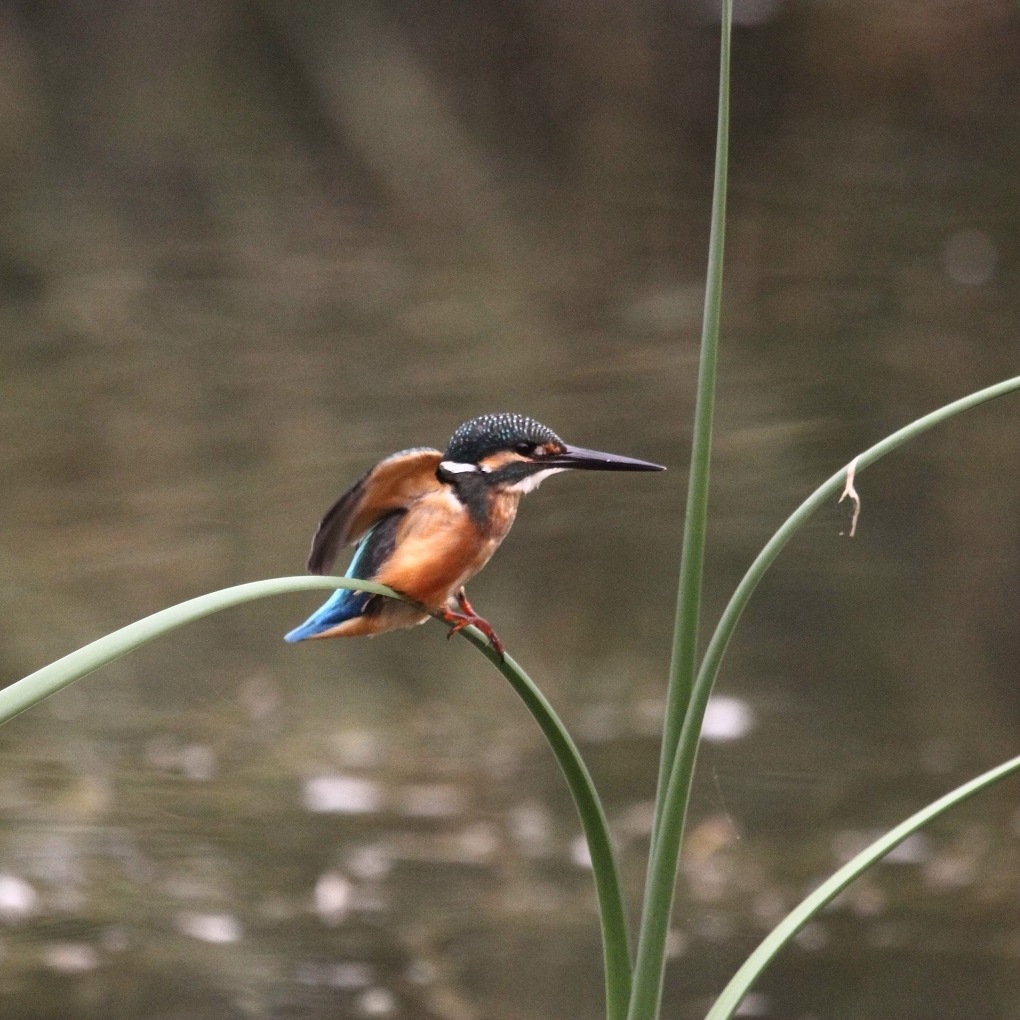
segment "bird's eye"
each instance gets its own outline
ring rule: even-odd
[[[515,451],[523,455],[531,455],[535,450],[535,446],[533,443],[525,442],[520,442],[515,445]]]

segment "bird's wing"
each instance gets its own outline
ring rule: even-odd
[[[407,508],[416,500],[442,486],[435,474],[443,456],[437,449],[417,448],[394,453],[379,463],[342,495],[325,514],[313,539],[307,567],[312,574],[327,574],[340,549],[344,546],[359,539],[386,514]]]

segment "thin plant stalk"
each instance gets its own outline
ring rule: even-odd
[[[501,660],[482,633],[470,626],[461,632],[497,666],[527,707],[544,733],[570,786],[583,829],[591,861],[599,908],[605,969],[607,1020],[623,1020],[627,1015],[632,979],[629,932],[618,865],[607,820],[595,787],[579,751],[558,717],[535,684],[508,655]]]
[[[689,478],[668,689],[658,777],[656,810],[653,825],[657,824],[695,676],[708,511],[710,469],[722,296],[728,164],[730,48],[732,0],[723,0],[717,143],[706,287]]]
[[[732,0],[723,0],[721,21],[720,72],[715,166],[706,289],[691,457],[675,623],[652,833],[652,848],[656,847],[678,743],[688,711],[696,670],[708,505],[711,453],[722,295],[728,170],[730,57]],[[671,895],[664,914],[655,898],[662,883],[655,870],[670,871],[669,866],[650,853],[648,865],[632,994],[628,1015],[631,1020],[648,1020],[659,1015],[665,964],[664,948],[672,899]]]
[[[674,894],[680,849],[704,713],[726,648],[742,612],[763,575],[795,532],[804,525],[811,515],[846,486],[851,467],[857,476],[866,468],[905,443],[953,417],[997,397],[1020,390],[1020,377],[1015,377],[978,391],[925,415],[872,446],[835,473],[814,491],[775,533],[744,576],[727,606],[711,639],[693,688],[687,716],[684,721],[652,853],[649,888],[646,892],[646,911],[651,911],[651,917],[642,917],[642,935],[648,930],[647,952],[655,952],[664,967],[666,942]],[[639,994],[651,996],[639,986],[642,962],[640,944],[632,1002],[632,1016],[656,1016],[661,989],[655,1001],[642,997],[643,1014],[633,1012]]]
[[[608,1020],[624,1020],[630,995],[631,969],[628,927],[619,871],[605,813],[585,763],[558,716],[530,678],[512,658],[497,656],[482,633],[472,626],[460,632],[499,669],[532,714],[547,739],[571,791],[589,849],[603,935]],[[335,577],[303,576],[261,580],[209,593],[157,612],[100,638],[0,690],[0,725],[83,677],[148,642],[199,618],[260,598],[307,590],[344,588],[401,598],[393,589],[365,580]]]
[[[1020,390],[1020,375],[984,388],[941,407],[908,424],[865,450],[821,484],[786,520],[763,548],[741,580],[724,610],[707,648],[695,684],[706,704],[719,671],[724,654],[742,613],[761,579],[788,542],[813,514],[845,488],[850,468],[857,477],[862,471],[906,443],[958,415],[992,400]]]
[[[872,867],[899,844],[944,813],[984,789],[1020,771],[1020,757],[1015,757],[960,786],[919,811],[868,846],[818,887],[775,927],[733,976],[706,1016],[706,1020],[731,1020],[748,990],[783,947],[830,902],[864,872]]]

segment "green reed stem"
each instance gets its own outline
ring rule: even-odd
[[[679,577],[679,586],[652,834],[652,848],[659,846],[660,826],[665,813],[668,786],[684,721],[688,717],[696,667],[708,506],[711,453],[722,295],[728,166],[730,55],[732,0],[722,0],[720,76],[715,167],[705,301],[688,492]],[[649,858],[632,995],[628,1015],[631,1020],[651,1020],[659,1015],[665,964],[665,950],[677,863],[651,853]],[[662,888],[668,879],[670,892],[663,900]]]
[[[579,751],[559,718],[535,684],[509,655],[501,660],[484,635],[474,627],[468,627],[461,632],[494,663],[526,705],[547,738],[571,789],[589,850],[598,901],[603,940],[608,1020],[622,1020],[626,1017],[631,991],[631,968],[629,934],[621,881],[608,823],[595,787]]]
[[[585,763],[558,716],[527,674],[508,656],[501,660],[478,629],[469,627],[460,632],[493,662],[524,702],[545,735],[564,774],[576,806],[589,849],[603,933],[608,1020],[621,1020],[626,1014],[631,984],[631,967],[627,921],[619,872],[605,813]],[[79,679],[148,642],[199,618],[260,598],[299,591],[343,588],[400,598],[392,589],[369,581],[337,577],[303,576],[261,580],[212,592],[162,610],[100,638],[0,690],[0,725]]]
[[[675,886],[680,848],[703,718],[724,653],[742,612],[764,574],[793,535],[818,508],[844,489],[851,465],[858,478],[863,470],[905,443],[953,417],[990,400],[1020,389],[1020,377],[1015,377],[971,394],[918,419],[869,448],[819,486],[784,523],[766,545],[746,573],[731,598],[710,641],[692,691],[688,713],[683,725],[652,853],[652,881],[646,893],[646,909],[653,911],[652,921],[643,918],[642,933],[648,923],[650,949],[663,961]],[[640,946],[632,1001],[636,998],[641,965]],[[650,1009],[644,1016],[658,1015]]]
[[[982,790],[1014,773],[1020,772],[1020,757],[1015,757],[962,785],[924,808],[874,842],[831,876],[808,896],[775,927],[733,976],[706,1016],[706,1020],[731,1020],[748,990],[779,951],[811,920],[846,887],[903,841],[944,813]]]

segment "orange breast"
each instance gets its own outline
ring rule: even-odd
[[[451,596],[486,564],[508,531],[516,509],[516,499],[512,509],[505,507],[491,527],[483,531],[472,519],[463,505],[450,490],[443,490],[429,494],[417,501],[408,511],[397,533],[394,552],[376,578],[379,582],[390,586],[431,609],[442,608]]]

